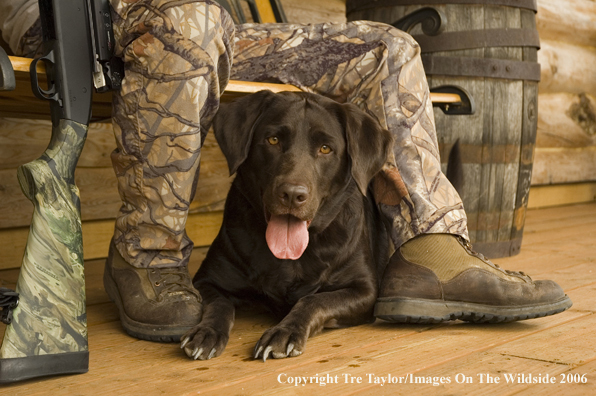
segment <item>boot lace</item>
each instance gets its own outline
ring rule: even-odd
[[[458,237],[460,241],[468,253],[479,258],[487,264],[503,272],[508,275],[514,276],[518,276],[527,279],[528,281],[532,281],[530,277],[522,271],[514,271],[503,269],[499,265],[494,263],[484,256],[484,255],[473,250],[472,246],[469,241],[468,241],[462,237]]]
[[[167,294],[187,294],[194,295],[200,302],[201,300],[200,293],[195,289],[190,280],[186,267],[176,267],[172,268],[154,268],[149,270],[151,281],[158,292],[157,301],[162,301]]]

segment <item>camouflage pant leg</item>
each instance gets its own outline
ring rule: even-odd
[[[211,1],[183,0],[178,1],[156,0],[112,0],[116,54],[123,57],[125,64],[125,77],[121,91],[114,97],[113,125],[117,143],[112,159],[123,203],[116,221],[114,240],[117,248],[127,262],[139,267],[154,265],[165,267],[185,265],[193,245],[184,232],[189,207],[195,191],[199,167],[200,149],[218,105],[220,94],[226,86],[232,59],[233,22],[227,13]]]
[[[277,81],[294,84],[306,91],[315,92],[343,102],[352,102],[376,116],[384,127],[391,131],[395,139],[394,155],[374,182],[375,197],[383,213],[392,224],[392,239],[397,248],[414,236],[424,233],[451,233],[468,237],[466,217],[460,197],[441,171],[432,105],[417,43],[408,35],[386,24],[360,21],[342,24],[297,25],[285,24],[242,25],[237,27],[234,60],[231,78],[252,81]]]
[[[18,47],[15,51],[16,55],[25,57],[30,58],[34,58],[42,55],[42,50],[41,46],[42,42],[42,33],[41,20],[38,18],[34,23],[25,33],[21,38],[19,42]]]

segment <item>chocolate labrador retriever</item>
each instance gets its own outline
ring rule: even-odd
[[[377,295],[379,276],[388,258],[388,235],[372,200],[366,196],[368,183],[384,164],[391,142],[391,134],[380,127],[377,121],[351,104],[340,104],[316,94],[262,91],[221,107],[213,122],[216,138],[227,160],[231,174],[237,173],[226,201],[223,224],[193,282],[203,297],[204,311],[201,323],[183,336],[181,346],[190,358],[204,360],[220,355],[226,346],[234,320],[235,305],[244,300],[263,302],[283,318],[280,323],[265,332],[255,347],[254,357],[265,360],[270,356],[280,358],[300,355],[304,351],[307,338],[327,327],[351,326],[374,321],[373,309]]]

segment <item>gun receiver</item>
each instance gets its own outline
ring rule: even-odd
[[[100,92],[119,88],[123,74],[121,61],[113,57],[114,41],[108,0],[81,0],[75,1],[39,0],[43,35],[43,55],[32,62],[30,70],[33,93],[39,98],[49,100],[51,109],[53,123],[60,119],[67,119],[83,124],[88,124],[91,112],[92,85]],[[45,65],[48,78],[48,87],[44,89],[40,87],[36,69],[37,65],[41,60]]]

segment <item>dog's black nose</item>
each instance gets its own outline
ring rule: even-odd
[[[277,194],[281,202],[284,206],[297,208],[301,206],[308,200],[309,194],[309,190],[306,186],[287,183],[284,183],[279,186],[277,190]]]

